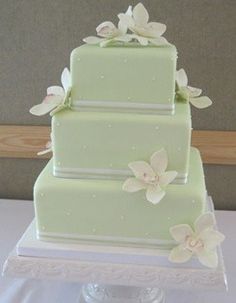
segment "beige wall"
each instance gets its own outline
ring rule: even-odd
[[[117,21],[116,16],[117,12],[125,11],[128,5],[137,3],[136,1],[114,0],[58,0],[54,1],[30,0],[0,0],[0,39],[0,100],[1,104],[0,117],[0,124],[48,125],[49,117],[36,118],[28,113],[29,108],[40,101],[44,95],[46,87],[50,84],[57,83],[63,66],[69,65],[69,55],[72,49],[80,45],[83,37],[94,33],[96,25],[105,20]],[[235,82],[236,68],[236,0],[147,0],[142,2],[148,7],[152,20],[158,20],[169,25],[165,37],[177,46],[179,53],[178,66],[186,69],[192,84],[203,89],[214,101],[214,106],[202,111],[192,110],[194,129],[223,130],[235,130],[236,96]],[[42,160],[0,159],[0,197],[17,198],[31,198],[33,183],[37,175],[46,163]],[[236,171],[235,166],[209,166],[205,167],[208,190],[213,195],[217,208],[236,209]]]

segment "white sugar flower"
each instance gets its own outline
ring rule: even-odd
[[[36,154],[40,156],[43,155],[44,155],[48,153],[52,152],[52,142],[50,141],[48,141],[45,146],[46,148],[46,149],[41,151]]]
[[[114,42],[129,42],[132,38],[127,33],[127,26],[121,22],[118,23],[118,29],[112,22],[108,21],[106,21],[97,26],[96,30],[97,34],[100,37],[90,36],[88,37],[83,39],[84,42],[90,44],[100,44],[101,47],[104,47]],[[127,11],[124,15],[128,15],[127,16],[131,14],[131,7],[129,7]]]
[[[212,268],[217,267],[218,263],[218,257],[216,248],[225,238],[223,234],[215,230],[214,231],[215,222],[214,217],[212,213],[205,213],[196,220],[194,224],[194,230],[187,224],[182,224],[174,226],[170,228],[170,233],[176,242],[181,243],[172,250],[169,256],[169,261],[177,263],[182,263],[186,262],[194,255],[196,255],[201,263],[206,266]]]
[[[123,186],[123,190],[131,193],[136,192],[143,189],[146,189],[146,197],[148,201],[154,204],[158,204],[163,197],[164,197],[165,193],[164,188],[170,183],[174,180],[177,175],[177,171],[166,171],[168,162],[167,152],[163,149],[156,152],[151,156],[150,160],[150,164],[144,161],[139,161],[133,162],[128,165],[134,174],[136,178],[129,178],[124,182]]]
[[[212,104],[212,102],[209,97],[205,96],[200,96],[202,92],[202,90],[201,89],[188,86],[188,80],[187,75],[184,69],[180,69],[180,70],[176,72],[176,95],[175,97],[177,102],[189,102],[194,106],[200,109],[202,109],[208,107]]]
[[[30,113],[34,115],[39,116],[46,114],[50,112],[50,116],[61,110],[69,106],[69,102],[71,90],[71,79],[69,69],[65,68],[62,73],[61,78],[62,87],[60,86],[54,86],[48,87],[47,91],[47,95],[43,101],[42,102],[42,103],[34,106],[30,109]]]
[[[138,41],[142,45],[148,45],[149,42],[155,45],[162,45],[168,43],[166,39],[162,36],[166,29],[166,25],[161,23],[153,22],[149,22],[149,15],[146,9],[142,3],[138,3],[133,10],[132,15],[128,14],[124,14],[122,13],[118,15],[121,23],[126,25],[133,33],[132,38]]]

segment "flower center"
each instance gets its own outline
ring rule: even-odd
[[[199,248],[203,248],[204,246],[204,244],[202,240],[200,239],[189,236],[187,236],[186,239],[186,248],[192,252],[193,252],[199,249]]]
[[[143,176],[143,178],[146,183],[154,185],[158,183],[159,181],[159,176],[157,175],[151,177],[146,173],[144,173]]]

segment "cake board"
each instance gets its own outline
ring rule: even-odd
[[[7,276],[44,279],[59,280],[67,282],[76,282],[85,284],[82,290],[79,302],[88,302],[93,303],[102,302],[106,303],[119,302],[127,303],[140,302],[164,302],[164,293],[162,289],[170,289],[213,290],[227,290],[227,284],[223,259],[221,249],[218,250],[219,262],[217,269],[211,269],[201,266],[197,259],[193,259],[187,263],[181,265],[168,262],[168,251],[151,248],[132,247],[123,247],[102,245],[63,243],[56,243],[39,241],[36,236],[35,221],[33,221],[28,228],[4,264],[3,274]],[[213,204],[209,197],[209,209]]]

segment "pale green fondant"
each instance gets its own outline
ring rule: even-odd
[[[180,174],[188,174],[189,155],[191,135],[191,120],[189,104],[176,104],[176,115],[151,115],[124,113],[81,112],[68,110],[62,111],[54,116],[52,120],[52,136],[54,156],[54,166],[60,169],[72,170],[80,168],[98,169],[129,170],[128,165],[132,161],[144,160],[148,162],[152,154],[162,148],[166,149],[169,159],[168,170],[175,170]]]
[[[162,46],[158,47],[152,46],[139,47],[130,45],[119,47],[120,46],[103,48],[96,45],[83,45],[73,50],[71,57],[72,93],[72,101],[76,100],[126,102],[144,103],[165,104],[174,104],[176,60],[177,56],[176,49],[173,45]]]
[[[57,178],[52,175],[52,162],[50,161],[37,180],[34,189],[34,193],[37,227],[40,237],[49,234],[55,235],[50,240],[55,240],[62,235],[68,235],[75,238],[79,237],[88,236],[98,240],[104,237],[113,237],[114,240],[124,238],[128,241],[134,238],[143,239],[143,243],[148,239],[170,240],[169,228],[174,225],[184,223],[192,225],[196,218],[206,211],[206,192],[202,164],[198,150],[192,147],[191,151],[188,183],[184,185],[180,185],[170,184],[166,189],[166,194],[159,204],[153,205],[145,199],[145,190],[134,193],[129,193],[122,191],[122,181],[116,180],[101,180],[69,179]],[[70,240],[65,238],[63,241]]]

